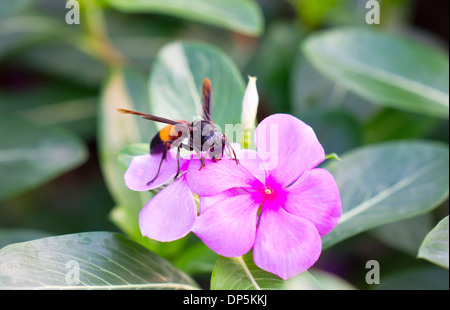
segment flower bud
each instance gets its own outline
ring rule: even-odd
[[[249,76],[249,80],[244,96],[243,101],[243,105],[241,117],[241,121],[244,131],[251,131],[255,126],[257,111],[258,106],[259,102],[259,98],[257,90],[256,83],[257,78]]]

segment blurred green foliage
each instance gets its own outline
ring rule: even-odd
[[[365,25],[365,1],[269,0],[197,0],[181,6],[179,1],[133,0],[79,0],[81,7],[81,25],[66,25],[66,1],[44,0],[0,1],[0,246],[45,236],[97,230],[120,231],[202,281],[207,281],[218,257],[192,236],[168,245],[141,237],[137,224],[139,210],[155,193],[138,193],[128,190],[123,183],[123,169],[117,159],[118,153],[131,144],[147,142],[157,130],[154,124],[137,122],[116,113],[116,106],[187,119],[196,108],[182,93],[188,90],[186,76],[192,75],[196,86],[206,73],[218,84],[216,103],[218,123],[238,122],[245,75],[257,76],[260,100],[259,119],[277,112],[290,113],[303,120],[314,128],[327,153],[341,154],[359,147],[371,150],[371,144],[395,140],[433,140],[449,144],[448,101],[448,31],[431,32],[418,23],[418,0],[383,0],[380,25]],[[338,275],[359,288],[373,288],[364,282],[364,263],[371,258],[383,261],[382,277],[388,279],[382,288],[448,288],[448,272],[416,257],[418,248],[428,231],[448,213],[448,200],[442,203],[443,190],[435,196],[426,218],[408,219],[361,234],[324,251],[317,267]],[[215,280],[235,266],[236,261],[228,261],[216,268]],[[416,158],[413,153],[405,157],[416,164],[409,168],[420,169],[421,161],[432,157]],[[368,160],[377,151],[350,155],[361,161]],[[429,179],[439,180],[439,171],[435,172]],[[424,20],[439,22],[433,14]],[[213,68],[201,64],[216,64]],[[378,225],[390,222],[383,219]],[[443,10],[436,4],[436,12]]]

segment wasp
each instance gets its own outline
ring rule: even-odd
[[[178,167],[175,179],[179,176],[180,170],[180,153],[182,148],[191,151],[195,151],[201,160],[201,164],[200,169],[204,168],[207,157],[211,158],[213,162],[217,162],[223,158],[226,147],[230,156],[238,165],[239,161],[234,150],[228,141],[227,137],[215,126],[212,120],[212,85],[209,79],[205,78],[202,83],[202,102],[201,119],[195,120],[191,123],[185,120],[172,120],[148,114],[126,109],[117,109],[120,113],[137,115],[149,120],[166,124],[152,139],[150,143],[150,154],[162,154],[157,173],[154,178],[147,183],[149,185],[157,178],[160,172],[162,164],[167,157],[167,154],[171,147],[177,147],[177,159]],[[201,153],[206,153],[205,158]],[[187,143],[182,142],[187,140]]]

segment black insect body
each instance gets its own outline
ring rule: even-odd
[[[180,172],[180,154],[181,148],[191,151],[195,151],[201,159],[201,170],[205,165],[205,161],[208,155],[215,163],[222,159],[226,148],[228,149],[229,155],[238,164],[239,162],[233,149],[228,141],[226,136],[219,131],[212,121],[212,86],[209,78],[204,78],[202,85],[202,120],[196,120],[191,123],[185,120],[180,120],[176,121],[148,114],[125,109],[117,109],[120,113],[138,115],[146,119],[167,124],[164,128],[159,131],[153,138],[150,143],[150,154],[162,154],[157,174],[148,184],[152,183],[158,176],[160,172],[162,164],[167,157],[167,153],[172,146],[177,148],[177,155],[178,169],[175,178],[177,178]],[[207,152],[204,158],[201,152]],[[187,139],[187,143],[183,142]]]

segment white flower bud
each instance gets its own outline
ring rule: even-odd
[[[257,110],[259,102],[259,98],[257,90],[256,83],[257,78],[248,76],[249,80],[244,96],[243,101],[243,105],[241,117],[241,122],[243,126],[244,131],[250,131],[254,128],[256,120]]]

